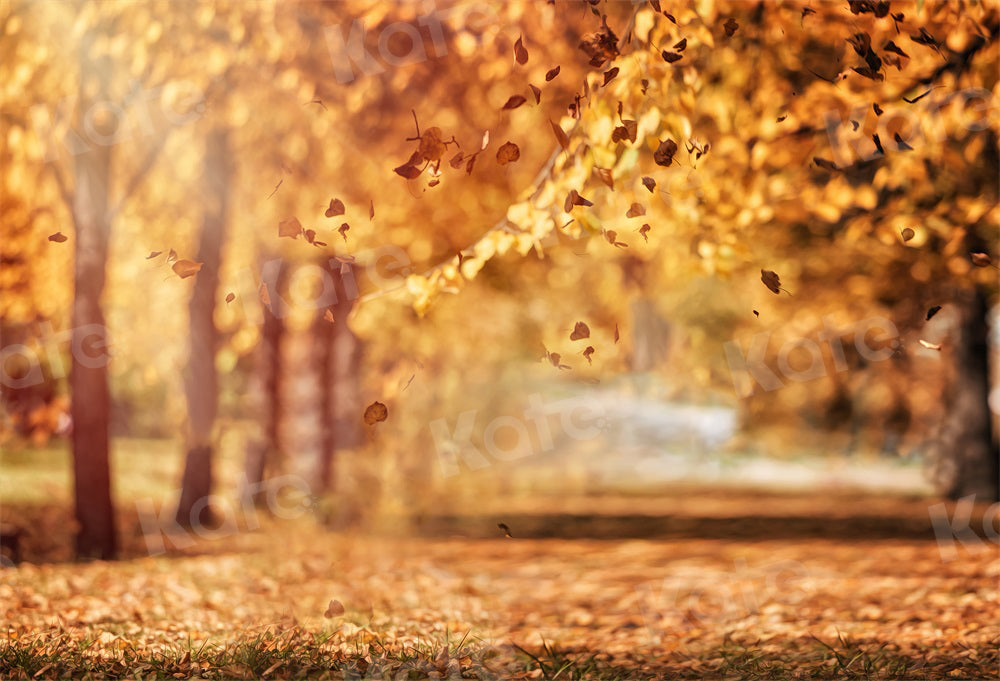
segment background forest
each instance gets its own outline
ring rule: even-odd
[[[213,675],[372,674],[379,645],[383,669],[405,669],[407,645],[430,667],[472,674],[495,668],[461,636],[489,642],[504,676],[686,675],[969,676],[996,664],[998,590],[994,540],[1000,491],[998,353],[998,8],[992,3],[858,0],[798,2],[542,0],[130,3],[24,0],[1,3],[0,440],[0,611],[10,623],[0,657],[4,675]],[[728,610],[697,601],[748,562],[766,571],[784,559],[809,568],[809,602]],[[643,585],[680,574],[684,605],[649,607]],[[976,528],[952,563],[935,508]],[[923,577],[944,580],[922,613],[905,596]],[[536,612],[511,602],[534,577],[543,580]],[[874,586],[869,541],[895,566]],[[127,573],[139,601],[100,595]],[[73,643],[94,640],[93,655],[63,657]],[[260,553],[259,574],[232,562]],[[577,573],[579,593],[558,578]],[[238,637],[258,625],[256,645]],[[165,588],[183,605],[159,602]]]

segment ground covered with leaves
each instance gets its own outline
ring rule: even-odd
[[[7,678],[356,678],[635,679],[725,677],[756,678],[995,678],[999,669],[1000,557],[993,543],[953,555],[936,540],[928,515],[929,500],[806,498],[700,494],[691,498],[585,499],[522,503],[456,516],[423,519],[394,534],[330,531],[310,516],[294,521],[265,520],[260,530],[200,541],[184,549],[151,556],[135,522],[127,528],[129,556],[118,562],[41,562],[37,552],[61,542],[61,528],[26,540],[27,562],[0,572],[0,612],[6,628],[0,646],[0,676]]]

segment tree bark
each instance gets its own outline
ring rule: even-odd
[[[214,321],[221,257],[229,211],[229,190],[232,172],[227,131],[218,127],[209,134],[205,155],[202,199],[205,208],[197,259],[203,266],[196,276],[189,305],[190,327],[190,343],[185,388],[188,411],[188,445],[176,516],[177,522],[184,526],[209,524],[213,519],[208,502],[212,487],[212,434],[218,408],[218,378],[215,362],[219,339],[219,333]]]
[[[245,467],[246,488],[241,491],[244,503],[257,504],[263,497],[261,486],[282,452],[281,427],[284,409],[282,395],[283,350],[286,333],[284,317],[286,312],[281,301],[286,277],[286,269],[280,259],[273,259],[278,267],[271,281],[264,281],[270,291],[271,307],[262,306],[263,321],[260,340],[255,351],[255,372],[254,385],[251,391],[255,403],[254,407],[261,430],[259,437],[249,444],[246,454]]]
[[[117,535],[112,497],[109,452],[110,394],[107,367],[110,357],[106,348],[107,332],[101,302],[104,287],[110,235],[108,196],[111,165],[111,147],[106,143],[93,143],[90,148],[75,156],[75,180],[72,209],[75,231],[74,289],[72,343],[72,367],[70,379],[75,510],[78,527],[75,543],[76,555],[81,558],[112,559],[117,552]],[[81,68],[78,131],[84,130],[82,117],[96,100],[106,96],[108,74],[95,63],[91,54],[92,34],[80,49]],[[96,79],[99,86],[94,100],[87,96],[87,85]]]
[[[355,271],[350,265],[332,261],[325,269],[332,278],[336,300],[330,307],[318,310],[314,325],[315,355],[317,359],[316,370],[320,393],[320,454],[316,485],[323,493],[335,488],[335,459],[337,450],[354,447],[361,443],[360,415],[360,363],[362,351],[360,341],[346,323],[357,298]],[[327,309],[333,314],[334,322],[324,319]]]
[[[961,318],[955,346],[955,379],[952,386],[949,407],[941,430],[938,456],[944,460],[938,462],[939,471],[938,482],[941,492],[948,497],[954,499],[973,494],[980,500],[1000,500],[1000,454],[992,436],[992,419],[989,404],[989,391],[988,303],[984,294],[978,290],[968,294],[961,306]]]

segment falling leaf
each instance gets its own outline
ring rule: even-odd
[[[540,103],[541,91],[539,88],[529,83],[528,86],[532,93],[536,101],[536,105]]]
[[[919,339],[919,344],[928,349],[932,350],[941,351],[941,345],[932,343],[922,339]]]
[[[752,311],[755,316],[755,317],[759,317],[759,313],[756,309],[752,310]]]
[[[526,98],[520,95],[512,95],[506,102],[503,106],[501,110],[512,110],[517,108],[524,104],[527,101]]]
[[[324,213],[327,218],[343,215],[345,212],[345,206],[341,200],[337,199],[331,199],[328,209]]]
[[[330,309],[326,309],[323,316],[323,319],[331,323],[335,323],[335,319],[333,314]]]
[[[877,104],[879,103],[873,103],[873,109],[876,115],[877,116],[881,116],[884,112],[882,108]]]
[[[679,52],[683,52],[687,46],[687,40],[688,39],[684,38],[673,45],[673,49]]]
[[[508,141],[499,148],[496,156],[498,164],[502,166],[517,161],[520,156],[520,151],[517,145],[512,142]]]
[[[828,160],[818,157],[814,157],[813,160],[815,164],[819,167],[829,171],[839,171],[840,169],[832,162]]]
[[[342,223],[342,225],[338,228],[338,232],[342,237],[346,244],[347,238],[347,232],[349,231],[350,227],[348,223]]]
[[[611,169],[594,166],[594,171],[603,183],[613,190],[614,188],[614,181]]]
[[[587,346],[581,354],[588,360],[588,364],[592,364],[592,356],[596,349],[592,346]]]
[[[908,227],[901,230],[901,236],[903,241],[907,242],[914,238],[916,232],[911,228]]]
[[[564,202],[564,212],[571,213],[573,206],[580,206],[589,207],[594,206],[592,202],[579,195],[578,191],[573,188],[568,194]]]
[[[345,609],[339,600],[330,600],[328,607],[324,613],[324,617],[328,619],[342,615],[345,613]]]
[[[897,149],[901,151],[910,151],[914,148],[904,141],[898,133],[894,133],[894,140],[897,145]]]
[[[173,261],[177,261],[178,255],[174,249],[170,249],[167,256],[166,260],[168,263]]]
[[[617,76],[620,71],[619,67],[613,67],[604,73],[604,78],[603,85],[606,86]]]
[[[648,238],[647,233],[651,230],[651,226],[647,223],[642,225],[638,230],[639,234],[643,237],[646,242],[648,242]]]
[[[909,55],[900,48],[891,40],[884,45],[883,50],[894,53],[905,58],[909,58]]]
[[[561,68],[560,66],[556,66],[545,73],[545,81],[548,82],[552,80],[559,75]]]
[[[375,212],[373,200],[370,200],[369,215],[370,222],[374,220]]]
[[[612,142],[627,141],[635,142],[637,138],[637,121],[630,119],[624,119],[621,126],[616,126],[612,134]]]
[[[647,189],[651,193],[653,193],[656,186],[656,181],[652,178],[645,175],[642,179],[642,183]]]
[[[669,139],[661,141],[657,149],[654,153],[654,160],[657,165],[666,167],[672,165],[673,157],[677,150],[677,144],[672,140]]]
[[[576,322],[574,329],[570,335],[570,340],[574,341],[591,337],[590,336],[590,331],[588,326],[583,322]]]
[[[617,232],[612,230],[605,230],[604,235],[607,241],[614,246],[620,248],[627,248],[628,246],[626,243],[617,241]]]
[[[439,161],[446,150],[447,146],[443,138],[442,131],[437,127],[431,127],[424,131],[423,135],[420,136],[420,143],[417,152],[423,160],[434,162]],[[415,160],[411,158],[411,163]]]
[[[878,134],[873,134],[872,139],[874,143],[879,154],[885,155],[885,151],[881,143],[880,138]]]
[[[566,134],[559,125],[550,119],[549,122],[553,132],[560,146],[565,150],[567,150],[569,145],[569,140]]]
[[[385,421],[388,415],[388,411],[386,406],[380,402],[376,401],[367,407],[364,413],[364,422],[368,425],[374,425],[375,423]]]
[[[235,298],[236,297],[234,293],[230,292],[231,293],[228,293],[225,299],[225,301],[227,304],[232,302]]]
[[[661,54],[662,58],[668,63],[674,63],[682,59],[683,55],[665,50]]]
[[[524,46],[522,40],[522,36],[519,36],[514,46],[514,53],[517,63],[522,65],[526,64],[529,58],[528,52]]]
[[[913,99],[908,99],[905,97],[902,99],[908,103],[913,104],[924,98],[930,94],[935,88],[931,88],[926,91]]]
[[[618,324],[616,322],[615,328],[614,335],[613,339],[615,344],[619,343],[620,337]]]
[[[149,255],[145,258],[148,260],[152,259],[156,257],[162,253],[161,251],[151,251]]]
[[[303,229],[301,224],[295,216],[284,220],[279,223],[279,237],[297,238],[302,233]]]
[[[739,24],[732,18],[728,18],[724,24],[723,27],[727,37],[731,37],[735,34],[739,27]]]
[[[68,238],[60,232],[56,232],[48,237],[49,241],[57,243],[62,243],[68,240]]]
[[[777,295],[782,289],[780,282],[779,275],[773,271],[761,269],[761,280],[767,288]]]
[[[463,165],[464,157],[463,152],[459,151],[456,154],[449,162],[452,168],[458,169]]]
[[[173,271],[182,279],[183,279],[193,276],[199,272],[202,267],[202,263],[197,262],[190,260],[182,259],[175,262],[172,267]]]
[[[497,523],[497,527],[504,532],[506,538],[513,538],[509,528],[504,522]]]
[[[394,169],[394,172],[407,179],[414,179],[422,173],[421,169],[412,164],[405,164]]]
[[[630,207],[626,213],[626,218],[632,218],[645,215],[646,211],[645,207],[638,203],[632,203]]]
[[[975,252],[970,254],[970,257],[973,264],[978,267],[987,267],[992,264],[992,260],[988,254],[980,252]]]
[[[569,370],[572,368],[567,365],[561,364],[561,355],[558,353],[550,353],[546,352],[546,355],[550,363],[555,367],[561,370]]]
[[[585,34],[578,47],[590,57],[589,64],[595,68],[599,68],[607,61],[616,57],[619,53],[617,37],[607,25],[605,17],[601,31]]]
[[[928,321],[938,313],[942,308],[939,304],[938,306],[933,306],[929,308],[926,314],[926,321]]]
[[[782,122],[787,119],[787,113],[786,115],[782,115],[777,118],[776,121],[777,122],[779,123]]]

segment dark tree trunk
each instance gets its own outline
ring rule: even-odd
[[[70,379],[75,514],[79,529],[75,539],[77,557],[108,559],[114,557],[117,549],[117,534],[112,500],[109,449],[110,395],[107,367],[109,355],[105,347],[107,332],[101,304],[110,235],[108,196],[111,161],[111,145],[96,143],[75,157],[75,184],[72,209],[75,231],[74,292],[72,342],[72,367]],[[87,96],[87,87],[95,77],[99,82],[96,98],[106,95],[106,73],[93,61],[89,44],[85,43],[81,50],[81,81],[78,111],[87,112],[94,100]],[[83,130],[82,120],[77,122],[77,130]]]
[[[255,372],[251,394],[255,403],[253,408],[261,429],[259,437],[249,444],[246,454],[245,473],[247,488],[241,491],[245,503],[257,503],[263,498],[261,485],[281,455],[282,448],[280,431],[283,414],[282,385],[283,359],[283,349],[286,332],[284,317],[286,312],[281,301],[287,272],[279,259],[273,259],[278,268],[270,282],[265,275],[264,281],[270,292],[271,307],[262,306],[263,320],[260,339],[255,352]]]
[[[332,277],[336,299],[330,307],[318,310],[314,325],[314,335],[317,378],[320,392],[320,453],[317,481],[320,491],[329,491],[335,487],[334,467],[337,450],[358,446],[361,440],[360,418],[360,367],[361,345],[357,337],[348,327],[347,319],[357,299],[355,271],[352,267],[334,260],[326,269],[328,275]],[[328,309],[333,316],[333,323],[324,318]]]
[[[176,516],[177,523],[186,526],[211,523],[211,510],[207,502],[212,488],[212,434],[218,407],[218,379],[215,363],[219,334],[214,321],[215,304],[219,280],[219,272],[229,210],[229,190],[232,172],[227,130],[215,129],[209,134],[205,156],[202,199],[205,209],[197,259],[203,266],[196,276],[189,305],[190,327],[190,341],[188,365],[185,377],[185,388],[188,410],[188,446]]]
[[[942,472],[938,480],[942,493],[953,499],[976,493],[978,500],[1000,500],[1000,453],[992,437],[992,419],[989,406],[989,391],[988,305],[984,293],[978,291],[968,294],[961,308],[961,318],[955,345],[955,377],[948,411],[941,431],[939,456],[944,458],[938,465]]]

